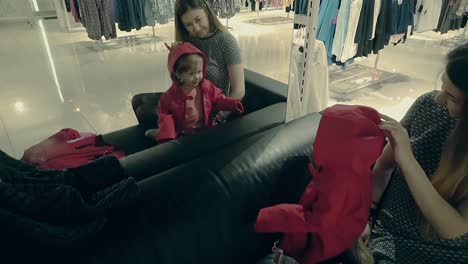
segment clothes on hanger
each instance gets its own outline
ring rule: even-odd
[[[269,0],[268,3],[269,1],[268,5],[272,7],[280,8],[283,7],[283,0]]]
[[[117,37],[115,24],[114,17],[112,11],[111,0],[79,0],[78,3],[81,14],[81,22],[86,29],[89,38],[95,40],[99,40],[103,37],[107,39],[113,38]]]
[[[415,22],[415,32],[423,32],[433,30],[437,28],[440,17],[441,16],[443,1],[439,0],[418,0],[416,5]]]
[[[209,6],[210,6],[217,16],[221,18],[232,17],[236,14],[237,10],[236,9],[237,5],[235,0],[208,0],[206,1]]]
[[[292,62],[289,82],[292,84],[288,90],[288,101],[286,113],[286,120],[289,121],[314,112],[318,112],[324,109],[328,106],[329,92],[329,79],[327,58],[327,54],[325,46],[322,41],[316,40],[313,54],[308,55],[313,57],[312,64],[307,65],[308,69],[307,71],[308,79],[307,84],[302,91],[301,84],[304,63],[303,44],[301,41],[293,44],[292,51]],[[301,92],[302,94],[302,101],[301,98]]]
[[[393,17],[391,13],[392,9],[392,1],[383,0],[380,11],[377,21],[375,30],[375,34],[372,45],[374,54],[378,54],[380,50],[384,49],[385,45],[387,45],[387,39],[389,39],[392,33],[393,25]]]
[[[125,31],[129,32],[133,29],[140,30],[142,27],[147,26],[147,23],[144,12],[145,5],[144,0],[114,0],[117,8],[117,14],[118,26],[121,31]]]
[[[331,51],[332,57],[332,61],[340,65],[356,57],[366,57],[372,53],[376,54],[390,43],[395,44],[405,41],[407,37],[413,33],[416,0],[341,0],[336,21],[336,28]]]
[[[468,4],[466,0],[443,0],[443,5],[441,14],[438,25],[436,31],[442,34],[446,33],[452,30],[457,30],[461,28],[463,20],[463,16],[464,14],[459,11],[466,9]]]
[[[328,64],[332,64],[332,50],[338,12],[338,8],[341,0],[329,0],[327,1],[323,1],[320,7],[320,9],[316,34],[317,39],[323,42],[327,51]]]
[[[349,10],[349,16],[347,33],[345,38],[343,42],[343,46],[341,54],[341,57],[337,57],[335,61],[343,62],[343,63],[355,57],[356,53],[357,53],[358,45],[354,42],[357,31],[358,26],[361,12],[363,5],[363,0],[351,0],[351,4]]]
[[[168,20],[174,17],[174,12],[175,0],[147,0],[145,1],[149,1],[153,11],[155,20],[160,24],[166,24],[169,22]]]
[[[465,28],[467,26],[468,18],[468,11],[463,17],[462,21],[461,28]]]
[[[348,32],[350,12],[351,4],[353,0],[342,0],[338,13],[337,18],[336,24],[335,35],[333,39],[332,50],[332,55],[335,59],[335,61],[341,61],[341,58],[344,46],[345,40],[347,36]]]
[[[70,0],[70,9],[76,23],[81,21],[80,11],[78,3],[78,0]]]
[[[71,12],[71,0],[64,0],[65,6],[67,12]]]
[[[355,38],[353,43],[356,43],[358,47],[355,56],[358,57],[367,56],[372,53],[372,34],[374,30],[374,22],[375,4],[375,0],[364,0],[363,5],[361,11]]]
[[[392,34],[404,34],[408,33],[408,26],[414,26],[414,19],[415,7],[416,5],[415,0],[393,0],[392,10],[392,14],[394,17],[393,24],[394,28]]]
[[[384,0],[375,0],[374,11],[373,21],[372,30],[372,35],[370,39],[368,40],[371,40],[375,38],[375,34],[377,22],[381,10],[382,2]]]
[[[119,24],[119,30],[130,32],[133,29],[139,30],[143,27],[148,26],[155,26],[156,22],[160,24],[167,24],[170,18],[174,18],[174,12],[175,0],[113,0],[114,8],[114,12],[116,20]]]

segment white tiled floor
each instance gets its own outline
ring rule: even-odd
[[[167,52],[163,45],[164,41],[171,42],[173,38],[173,23],[156,26],[156,38],[152,38],[152,30],[148,27],[133,33],[119,32],[120,38],[99,45],[88,39],[85,32],[65,32],[59,28],[58,20],[46,20],[31,27],[25,23],[0,23],[0,148],[13,156],[21,157],[24,149],[65,127],[98,133],[105,133],[136,124],[131,105],[131,96],[144,92],[164,91],[169,87],[170,81],[166,66]],[[432,89],[437,75],[443,67],[443,56],[449,49],[433,45],[438,41],[428,40],[439,37],[429,34],[419,36],[422,40],[410,40],[406,44],[385,49],[380,58],[379,69],[404,73],[403,77],[381,85],[364,89],[346,96],[336,94],[330,102],[367,104],[396,117],[401,117],[417,96]],[[282,81],[287,82],[289,67],[289,46],[292,34],[292,22],[268,26],[244,22],[257,17],[257,13],[242,12],[228,22],[241,47],[245,66],[256,71]],[[268,11],[260,13],[260,17],[275,16],[287,17],[283,11]],[[130,44],[127,39],[139,39],[143,44]],[[363,64],[372,63],[373,58],[359,62]]]

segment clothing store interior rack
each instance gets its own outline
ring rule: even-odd
[[[308,6],[307,15],[300,16],[301,21],[295,19],[294,23],[303,25],[305,28],[304,48],[302,53],[303,59],[302,70],[299,74],[299,87],[295,87],[295,83],[291,82],[291,78],[289,78],[288,87],[288,91],[299,88],[299,95],[296,100],[288,96],[287,103],[287,112],[291,109],[295,108],[301,111],[300,116],[304,115],[303,110],[303,105],[305,89],[318,89],[321,87],[313,87],[314,84],[310,77],[309,72],[314,71],[314,65],[318,64],[313,62],[318,59],[312,55],[314,51],[316,39],[316,35],[318,20],[320,1],[308,0]],[[290,73],[295,62],[294,63],[292,56],[291,56],[289,73]],[[291,53],[292,55],[292,49],[295,45],[291,45]],[[288,122],[290,121],[287,115],[286,120]],[[298,105],[300,107],[294,107]]]
[[[61,3],[61,8],[63,13],[67,31],[70,32],[81,31],[85,31],[85,29],[83,26],[77,27],[72,27],[70,22],[66,5],[65,0],[59,0]],[[129,45],[132,45],[138,43],[139,37],[136,35],[131,35],[129,36],[119,37],[116,39],[122,40]],[[104,45],[104,42],[102,38],[99,40],[95,40],[95,46],[100,47]],[[151,26],[152,28],[152,36],[153,38],[157,38],[155,30],[155,26]],[[112,42],[112,39],[108,41]]]
[[[448,39],[445,39],[438,41],[436,45],[441,47],[448,48],[455,48],[459,46],[468,42],[468,35],[467,31],[468,25],[466,25],[462,34],[456,36]]]
[[[378,69],[378,63],[380,58],[380,54],[378,54],[374,56],[375,58],[374,65],[371,67],[362,65],[356,62],[343,68],[332,70],[329,71],[330,80],[329,87],[331,91],[342,94],[348,94],[377,84],[394,78],[399,76],[399,74],[391,72],[386,72]]]
[[[375,57],[374,65],[370,67],[358,64],[356,62],[350,65],[348,64],[344,67],[329,66],[329,90],[341,94],[347,94],[372,86],[399,76],[398,74],[390,72],[385,72],[378,69],[378,65],[380,56],[378,53]],[[307,34],[309,34],[309,27],[312,27],[314,36],[313,42],[315,39],[319,8],[318,4],[317,7],[310,8],[307,13],[308,15],[295,14],[294,19],[294,24],[302,25],[306,25]],[[305,65],[304,68],[304,72],[302,75],[304,79],[306,79],[307,74]],[[313,12],[317,13],[317,17],[312,17]],[[306,80],[302,80],[301,83],[304,84]],[[313,45],[308,48],[309,52]],[[312,5],[309,2],[309,7]],[[317,10],[312,9],[317,8]]]

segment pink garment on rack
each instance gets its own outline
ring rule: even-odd
[[[283,0],[271,0],[270,3],[270,4],[272,7],[283,8]]]
[[[75,4],[75,0],[70,0],[70,4],[71,12],[75,20],[75,22],[81,22],[80,17],[76,9]]]

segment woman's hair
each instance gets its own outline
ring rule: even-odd
[[[227,30],[221,23],[212,9],[208,5],[204,0],[177,0],[175,4],[175,41],[189,41],[190,37],[189,33],[185,27],[182,21],[182,16],[188,11],[192,9],[203,9],[207,15],[209,21],[210,31],[214,32],[219,30],[221,31],[228,32]]]
[[[191,54],[185,54],[183,55],[175,62],[173,70],[173,75],[177,80],[177,75],[179,75],[189,71],[193,68],[195,63],[199,60],[203,60],[203,59],[199,54],[193,53]]]
[[[463,94],[464,98],[461,115],[457,123],[448,140],[447,145],[442,154],[441,160],[437,169],[431,180],[434,186],[441,196],[453,206],[456,207],[463,201],[468,200],[468,43],[450,52],[447,56],[446,74],[450,80]]]

